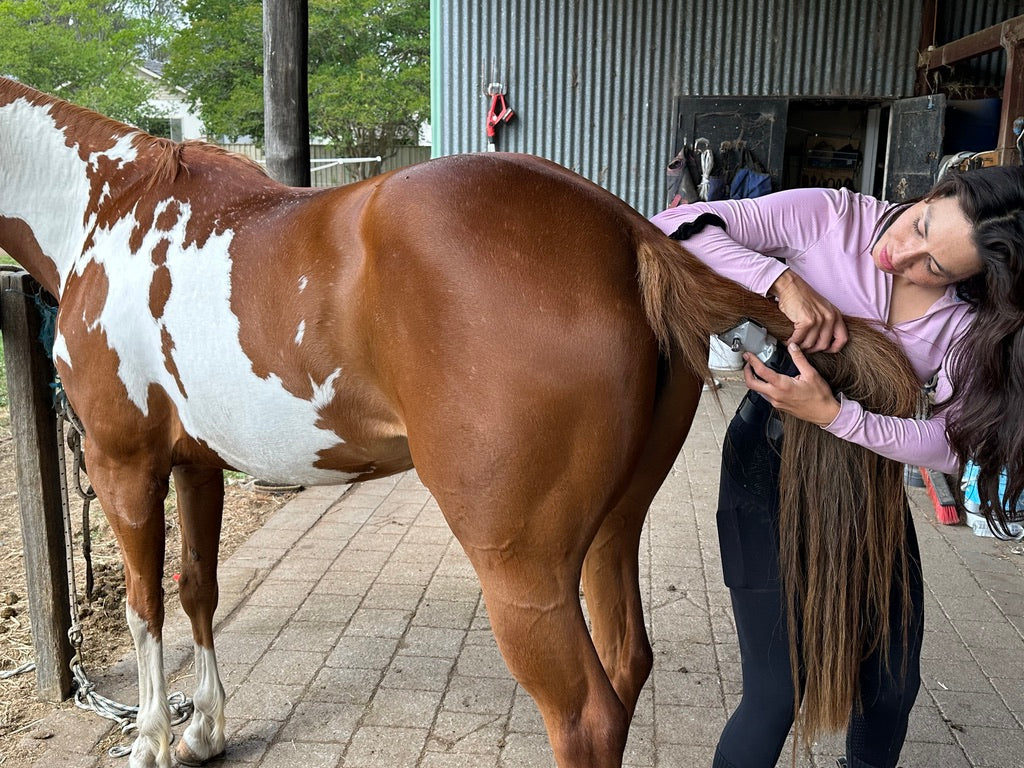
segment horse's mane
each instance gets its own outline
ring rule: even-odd
[[[52,115],[59,125],[74,125],[80,142],[94,138],[98,142],[108,141],[111,136],[131,135],[134,148],[152,164],[147,180],[147,187],[172,182],[182,173],[188,173],[190,166],[206,158],[218,158],[246,166],[267,177],[266,170],[252,159],[198,139],[177,142],[167,138],[154,136],[136,127],[39,91],[10,78],[0,77],[0,95],[10,94],[15,98],[23,98],[33,104],[49,106]]]
[[[192,165],[205,158],[217,158],[246,167],[257,172],[264,177],[269,178],[265,169],[251,158],[199,139],[192,139],[178,142],[144,134],[136,139],[136,147],[141,151],[145,149],[152,152],[156,162],[156,167],[153,174],[153,183],[164,181],[172,181],[181,173],[188,173]]]

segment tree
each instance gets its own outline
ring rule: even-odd
[[[140,77],[136,68],[144,59],[144,43],[148,36],[169,36],[165,17],[155,13],[144,14],[138,7],[145,2],[154,3],[158,0],[0,0],[0,73],[13,77],[31,86],[118,119],[137,125],[156,116],[156,109],[146,102],[152,95],[152,86]]]
[[[374,0],[344,0],[340,2],[312,2],[310,8],[310,120],[313,133],[329,138],[334,145],[356,156],[389,156],[397,146],[416,142],[421,123],[429,118],[429,3],[421,0],[399,0],[393,3]]]
[[[429,0],[309,0],[309,103],[311,135],[327,138],[340,152],[357,156],[388,156],[399,146],[415,141],[421,123],[429,118]],[[248,135],[263,140],[262,57],[261,9],[259,0],[186,0],[187,25],[172,42],[165,77],[188,90],[210,133],[233,137]]]
[[[264,134],[263,97],[262,9],[260,0],[186,0],[183,6],[186,24],[169,44],[170,57],[164,70],[166,80],[185,89],[188,94],[193,110],[200,115],[209,136],[225,136],[233,140],[241,136],[250,136],[261,142]]]

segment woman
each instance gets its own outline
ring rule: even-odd
[[[725,580],[730,589],[741,654],[744,694],[720,738],[713,768],[772,768],[795,717],[786,600],[780,587],[778,477],[781,434],[776,408],[896,461],[954,473],[966,457],[987,468],[985,507],[993,521],[1003,520],[997,482],[1000,466],[1010,475],[1006,498],[1017,498],[1024,483],[1024,428],[1018,415],[1024,383],[1024,168],[994,167],[945,177],[918,203],[894,206],[845,190],[795,189],[755,199],[696,204],[667,210],[652,219],[665,233],[687,232],[685,247],[721,274],[762,295],[774,295],[795,329],[787,344],[792,367],[779,373],[747,353],[744,379],[750,390],[729,428],[723,453],[718,519]],[[919,684],[923,600],[920,561],[909,509],[904,510],[908,568],[894,569],[889,642],[871,646],[858,671],[858,703],[849,714],[846,763],[852,768],[890,768],[896,765]],[[923,385],[935,376],[938,407],[928,419],[904,419],[872,413],[832,390],[809,363],[804,353],[840,350],[848,339],[843,314],[874,320],[901,345]]]

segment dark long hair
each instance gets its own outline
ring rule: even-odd
[[[999,166],[949,174],[935,185],[926,199],[955,198],[972,227],[972,238],[983,264],[982,272],[956,286],[959,297],[973,306],[974,320],[950,353],[949,373],[953,389],[951,397],[939,406],[947,409],[947,430],[950,443],[963,463],[970,459],[979,466],[978,487],[981,512],[995,528],[1005,528],[1008,512],[1024,491],[1024,302],[1024,166]],[[999,494],[1000,473],[1005,467],[1007,478],[1005,493]]]

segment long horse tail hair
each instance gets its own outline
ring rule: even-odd
[[[796,727],[806,745],[821,732],[844,729],[854,708],[859,706],[859,664],[875,650],[888,659],[892,629],[903,630],[904,664],[889,674],[904,674],[910,603],[909,565],[905,529],[906,502],[902,465],[795,418],[785,417],[780,484],[780,564],[787,609],[794,684]],[[756,320],[781,341],[792,335],[793,326],[774,302],[720,276],[670,238],[653,235],[637,239],[638,273],[644,311],[664,354],[708,380],[708,336],[728,330],[746,317]],[[898,344],[866,320],[846,318],[850,340],[838,354],[810,354],[810,361],[835,390],[875,413],[904,417],[915,415],[922,386]],[[893,596],[893,584],[901,585],[902,594]]]

